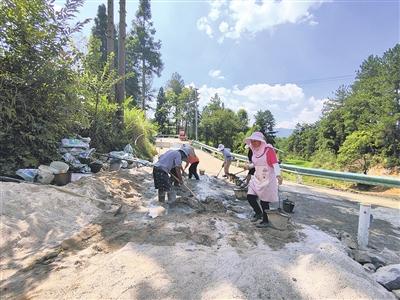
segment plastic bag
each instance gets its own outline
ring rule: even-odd
[[[37,175],[38,177],[38,169],[19,169],[16,171],[16,175],[17,175],[24,179],[25,181],[32,182],[36,181]]]
[[[82,141],[84,140],[77,139],[73,139],[64,138],[61,142],[61,147],[66,148],[80,148],[89,149],[89,143]]]
[[[127,144],[124,148],[124,152],[133,154],[134,151],[133,150],[132,146],[129,144]]]

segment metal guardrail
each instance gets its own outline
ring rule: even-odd
[[[221,152],[219,151],[215,148],[211,146],[201,143],[197,141],[192,141],[191,144],[195,147],[201,149],[201,150],[206,149],[211,152],[215,153],[222,156]],[[248,157],[243,155],[232,153],[232,154],[235,158],[235,160],[239,161],[248,162]]]
[[[307,168],[286,164],[280,164],[281,168],[286,171],[301,175],[305,175],[325,178],[337,180],[347,181],[365,184],[372,185],[394,187],[400,187],[400,179],[390,177],[378,176],[373,176],[356,173],[345,172],[341,172],[323,169]]]
[[[158,134],[154,137],[159,138],[179,138],[179,135],[172,135],[162,134]]]
[[[373,176],[356,173],[343,172],[321,169],[310,168],[306,168],[288,164],[280,164],[282,170],[300,175],[304,175],[331,179],[338,180],[347,181],[372,185],[392,187],[400,187],[400,179],[392,178],[393,177]],[[211,152],[220,154],[220,152],[215,148],[211,146],[201,143],[197,141],[192,141],[192,146],[201,149],[206,149]],[[243,155],[232,153],[235,158],[235,160],[239,161],[248,162],[248,157]]]

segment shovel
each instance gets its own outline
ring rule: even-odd
[[[233,175],[237,176],[236,175],[244,172],[248,170],[245,169],[243,170],[242,170],[233,174]]]
[[[214,177],[214,178],[218,178],[218,177],[224,166],[224,163],[223,163],[217,175],[215,176]]]
[[[205,209],[205,208],[203,204],[197,197],[193,191],[183,182],[182,183],[182,184],[192,195],[197,202],[203,212]],[[175,175],[171,173],[171,176],[175,178],[178,182],[179,180]]]

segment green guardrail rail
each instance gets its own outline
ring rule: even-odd
[[[392,177],[377,176],[373,176],[356,173],[345,172],[341,172],[329,170],[322,169],[308,168],[287,164],[280,164],[282,170],[285,171],[301,175],[326,178],[330,179],[346,181],[378,186],[396,187],[400,187],[400,180]],[[197,148],[202,149],[206,149],[212,152],[221,154],[217,149],[211,146],[201,143],[197,141],[192,141],[192,145]],[[232,153],[236,160],[246,162],[248,162],[248,157],[243,155]]]

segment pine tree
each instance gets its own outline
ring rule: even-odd
[[[167,83],[167,98],[169,103],[172,108],[174,108],[174,112],[173,116],[175,120],[175,127],[176,133],[179,133],[180,126],[182,125],[182,120],[184,112],[184,97],[181,95],[184,88],[184,81],[181,76],[181,75],[176,72],[174,72],[171,77],[171,78]]]
[[[135,19],[132,23],[132,29],[127,39],[127,59],[132,61],[127,65],[132,67],[134,70],[126,70],[129,72],[135,71],[138,76],[138,86],[140,89],[141,107],[144,111],[148,108],[148,103],[151,98],[152,88],[151,90],[152,79],[154,74],[160,76],[163,68],[163,64],[161,60],[161,55],[160,50],[162,42],[153,40],[156,31],[151,20],[151,13],[150,0],[140,0],[139,7]]]
[[[272,143],[272,145],[275,141],[276,131],[274,131],[275,124],[275,120],[272,114],[269,110],[261,111],[261,110],[256,113],[255,118],[255,125],[259,131],[261,131],[265,136],[268,143]]]
[[[103,67],[107,59],[107,18],[106,7],[104,4],[100,4],[102,5],[99,5],[97,15],[94,20],[95,24],[93,28],[92,29],[92,35],[101,41],[100,47],[101,57],[101,62]]]
[[[168,125],[168,121],[169,107],[165,95],[163,87],[161,87],[158,94],[157,98],[157,102],[155,116],[155,120],[159,127],[159,132],[164,134],[168,133],[166,132]]]

